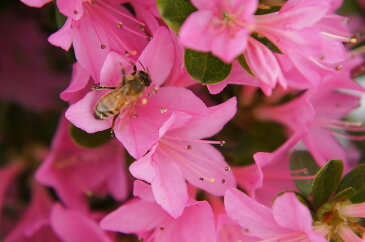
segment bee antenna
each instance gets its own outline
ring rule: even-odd
[[[142,62],[138,60],[138,61],[142,67],[145,72],[146,70],[146,69],[142,63],[140,63]],[[148,73],[148,70],[147,71]]]

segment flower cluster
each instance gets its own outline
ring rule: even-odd
[[[30,182],[31,201],[20,213],[16,223],[3,231],[5,242],[28,241],[123,241],[134,238],[126,235],[133,234],[144,241],[220,242],[243,241],[365,241],[365,165],[358,165],[364,152],[354,141],[365,141],[365,128],[360,120],[345,120],[354,109],[358,108],[365,89],[354,80],[364,72],[364,45],[360,27],[349,25],[349,18],[336,13],[342,0],[156,0],[56,0],[21,0],[27,5],[39,8],[51,3],[56,7],[58,18],[64,20],[63,26],[48,37],[49,43],[75,55],[70,84],[59,96],[69,105],[63,112],[49,149],[29,145],[17,155],[10,156],[8,165],[0,168],[0,208],[9,203],[8,194],[16,180],[27,175]],[[27,165],[28,157],[44,161],[39,165]],[[10,221],[8,217],[0,214],[0,224]],[[18,193],[10,195],[13,201],[19,199]]]

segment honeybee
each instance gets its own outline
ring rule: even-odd
[[[141,63],[144,70],[137,70],[136,65],[133,65],[133,71],[130,75],[126,76],[124,68],[122,71],[122,79],[121,86],[117,87],[109,87],[97,85],[92,88],[94,90],[106,90],[104,89],[114,90],[102,96],[96,104],[94,110],[94,117],[99,120],[107,119],[113,117],[111,132],[112,136],[114,136],[113,130],[116,118],[118,117],[120,113],[126,110],[133,108],[139,98],[144,92],[147,87],[150,86],[151,82],[150,76]]]

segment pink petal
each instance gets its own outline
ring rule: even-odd
[[[285,228],[289,228],[298,231],[306,232],[310,232],[312,228],[312,217],[310,212],[308,208],[298,201],[298,199],[294,193],[286,192],[276,198],[272,207],[273,215],[277,223],[281,226]]]
[[[52,201],[47,193],[46,189],[37,184],[35,184],[32,189],[32,199],[31,203],[22,216],[20,220],[13,230],[6,237],[5,241],[10,242],[22,241],[29,237],[33,236],[39,232],[45,227],[49,225],[49,215],[52,205]]]
[[[73,37],[73,30],[71,26],[72,22],[72,20],[71,19],[67,19],[67,20],[61,29],[51,35],[48,39],[48,40],[51,44],[59,47],[67,51],[70,49],[72,43]]]
[[[201,51],[209,51],[211,46],[212,37],[212,33],[210,31],[210,27],[213,16],[211,11],[207,10],[203,10],[201,11],[193,12],[185,21],[181,27],[179,33],[181,42],[185,47],[190,48]]]
[[[84,11],[83,6],[82,7],[83,1],[81,0],[57,0],[57,5],[61,13],[66,16],[75,20],[79,20],[83,15]]]
[[[125,233],[136,233],[145,231],[149,231],[162,224],[165,219],[169,217],[167,213],[160,208],[156,203],[148,202],[138,199],[133,199],[112,212],[102,219],[100,225],[102,229]]]
[[[31,7],[41,7],[47,3],[51,1],[52,0],[22,0],[20,1],[27,5]]]
[[[180,161],[184,159],[189,161],[178,162],[177,164],[183,172],[184,176],[189,182],[195,186],[207,191],[215,195],[219,196],[223,195],[228,188],[236,186],[235,180],[232,171],[229,169],[227,170],[228,165],[219,151],[215,149],[212,145],[206,144],[201,144],[197,143],[192,145],[192,149],[184,153],[184,157],[180,157]],[[201,178],[205,179],[202,182]]]
[[[360,218],[365,218],[365,203],[358,203],[360,204],[356,204],[342,205],[340,208],[340,214],[347,217]]]
[[[233,170],[237,183],[246,190],[248,194],[252,197],[254,196],[254,192],[263,185],[263,176],[261,168],[255,164],[250,165],[241,167],[233,168]]]
[[[139,180],[137,180],[134,182],[134,186],[133,195],[137,197],[138,197],[144,201],[149,202],[155,202],[155,199],[152,191],[151,186],[144,182]]]
[[[159,86],[166,80],[170,73],[172,69],[174,61],[175,55],[175,49],[171,35],[170,31],[165,27],[160,27],[155,33],[153,38],[150,42],[145,48],[138,59],[148,71],[151,76],[153,83]],[[143,69],[143,68],[138,61],[137,65],[139,69]]]
[[[201,139],[213,136],[220,131],[229,120],[231,120],[236,113],[237,109],[237,102],[236,98],[232,98],[227,101],[219,105],[214,106],[208,108],[208,114],[204,117],[195,118],[190,121],[184,126],[180,128],[175,129],[171,131],[170,135],[185,137],[193,139]]]
[[[171,158],[164,153],[157,151],[155,158],[156,161],[154,165],[156,174],[155,179],[151,182],[153,193],[157,203],[173,217],[178,218],[182,214],[186,204],[188,197],[187,189],[184,177],[180,169],[171,159]]]
[[[62,99],[71,103],[74,103],[82,98],[86,93],[88,87],[90,82],[90,73],[85,70],[77,61],[73,66],[73,71],[72,76],[71,83],[60,95],[61,99]]]
[[[122,79],[122,69],[124,69],[126,73],[127,76],[131,70],[131,65],[128,60],[124,57],[115,52],[110,52],[106,57],[104,62],[100,71],[100,85],[103,86],[109,86],[118,87],[121,85]]]
[[[249,39],[248,47],[245,52],[245,57],[250,68],[257,77],[262,82],[260,85],[264,91],[267,90],[265,94],[269,94],[269,93],[276,85],[280,72],[280,68],[278,62],[275,57],[273,53],[265,46],[258,41],[252,38]]]
[[[345,148],[341,146],[339,142],[331,133],[324,129],[317,127],[313,127],[310,131],[307,136],[304,137],[303,141],[308,150],[309,150],[319,165],[322,166],[328,161],[332,159],[339,159],[347,162],[347,157]]]
[[[132,175],[137,178],[140,179],[144,180],[150,183],[152,182],[155,177],[155,173],[153,163],[153,156],[156,149],[156,146],[155,146],[151,148],[151,149],[146,155],[134,162],[130,165],[129,169]]]
[[[214,55],[218,57],[224,61],[228,63],[232,62],[234,58],[241,54],[245,50],[247,43],[247,38],[250,30],[244,29],[234,34],[234,36],[227,30],[219,35],[215,36],[211,43],[211,50]]]
[[[94,26],[101,23],[96,23],[94,18],[89,14],[85,14],[79,21],[72,23],[75,25],[71,27],[75,29],[73,35],[73,46],[75,51],[75,55],[77,60],[84,68],[90,72],[94,80],[98,80],[100,76],[100,71],[105,59],[111,48],[109,39],[108,38],[108,33],[103,32],[103,29]],[[101,48],[102,43],[106,48]],[[98,28],[96,33],[95,28]]]
[[[123,145],[130,155],[135,158],[138,159],[145,155],[148,150],[152,148],[152,147],[158,139],[159,135],[158,136],[159,128],[158,123],[154,120],[154,116],[145,112],[140,112],[136,109],[136,113],[141,116],[137,118],[130,117],[132,118],[127,122],[123,122],[122,119],[118,118],[115,125],[114,130],[116,137]],[[142,114],[146,115],[143,118]],[[143,166],[148,163],[143,163]]]
[[[307,27],[311,27],[322,18],[328,12],[330,5],[325,1],[309,0],[305,1],[289,0],[284,5],[279,12],[280,19],[284,27],[288,28],[301,29]]]
[[[110,119],[101,120],[97,120],[94,116],[94,109],[97,102],[101,97],[107,93],[107,91],[90,91],[84,98],[77,102],[71,105],[67,110],[65,114],[66,118],[77,127],[80,128],[89,133],[92,133],[110,128],[112,120]]]
[[[353,242],[364,242],[365,238],[361,238],[356,235],[348,226],[344,225],[340,225],[339,227],[338,225],[338,233],[340,236],[344,241]]]
[[[214,226],[214,216],[211,208],[208,202],[204,201],[194,203],[186,208],[183,214],[179,219],[178,223],[175,224],[180,233],[173,234],[169,241],[173,241],[176,235],[181,235],[181,241],[189,241],[193,238],[194,241],[205,242],[212,242],[216,240],[216,236]]]
[[[282,234],[288,231],[278,226],[274,219],[272,212],[269,208],[253,200],[243,193],[237,190],[232,188],[226,192],[224,201],[226,210],[229,216],[233,219],[237,221],[244,229],[248,229],[250,234],[263,239],[267,238],[271,238],[278,234]]]
[[[165,114],[175,112],[181,112],[197,116],[204,116],[208,114],[208,109],[202,100],[197,97],[194,93],[189,90],[185,88],[173,87],[163,87],[158,90],[157,94],[152,96],[149,100],[148,105],[156,107],[159,111],[163,107],[167,109]]]
[[[60,237],[62,241],[73,242],[87,241],[92,242],[109,242],[111,241],[104,232],[100,228],[97,223],[90,218],[85,215],[73,210],[68,210],[64,208],[61,205],[57,204],[53,206],[51,214],[51,223],[55,233]]]

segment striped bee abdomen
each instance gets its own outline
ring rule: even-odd
[[[95,107],[94,112],[94,117],[97,119],[101,120],[109,118],[119,113],[122,103],[123,99],[119,88],[107,94],[98,101]]]

